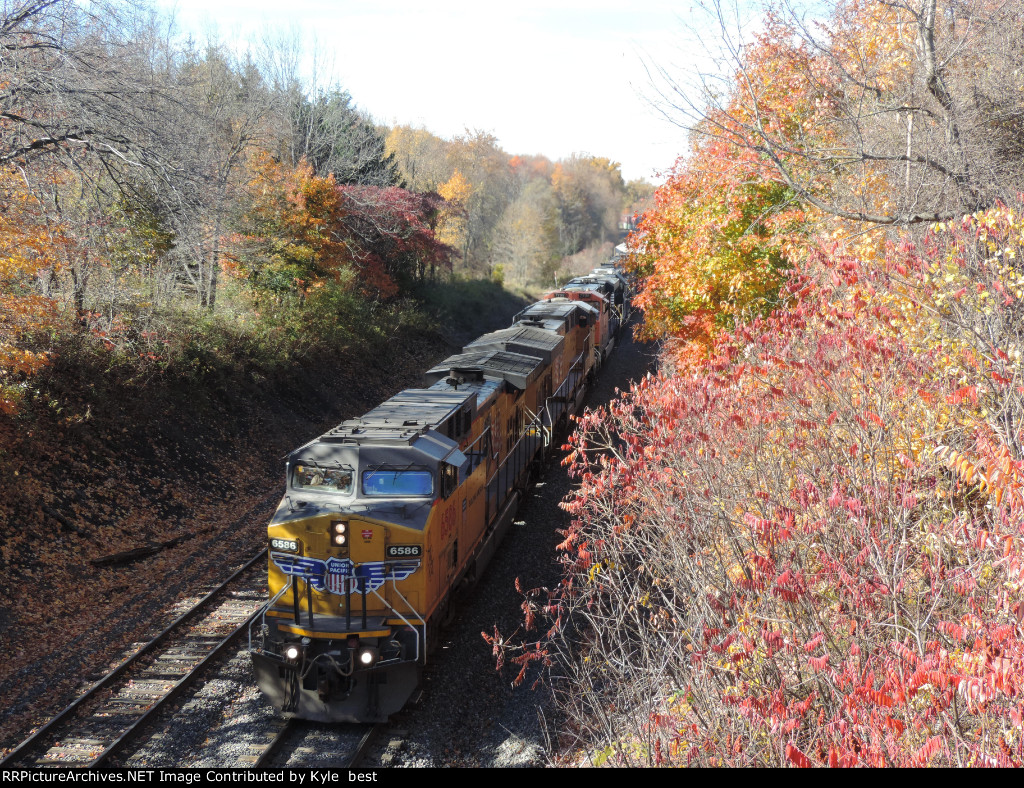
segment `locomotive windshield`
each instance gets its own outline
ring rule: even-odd
[[[340,468],[323,468],[315,465],[295,464],[292,473],[292,486],[296,489],[306,489],[327,492],[338,492],[346,494],[351,494],[353,490],[353,474],[351,470]]]
[[[369,496],[425,496],[433,494],[433,474],[426,470],[374,470],[363,472],[362,477],[363,494]]]

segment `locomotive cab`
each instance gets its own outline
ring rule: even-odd
[[[250,631],[250,651],[258,684],[283,715],[319,721],[382,722],[402,707],[414,691],[437,626],[445,619],[453,593],[477,575],[511,522],[528,466],[545,441],[523,404],[536,400],[538,386],[549,368],[540,358],[491,353],[483,365],[456,361],[429,388],[404,390],[361,418],[348,421],[288,455],[286,465],[287,491],[268,528],[270,544],[268,573],[270,600]]]
[[[448,579],[443,568],[427,561],[430,529],[441,510],[453,524],[458,492],[466,488],[475,468],[458,444],[471,438],[477,396],[466,393],[409,391],[401,393],[361,419],[345,423],[288,455],[286,467],[287,491],[267,530],[270,542],[268,569],[270,600],[251,635],[250,650],[258,683],[271,701],[284,715],[322,721],[382,721],[403,706],[418,684],[418,667],[426,661],[428,624],[436,606],[437,588]],[[391,418],[401,411],[401,422]]]

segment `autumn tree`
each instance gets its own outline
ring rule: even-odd
[[[509,155],[500,149],[494,136],[479,130],[445,141],[421,129],[397,127],[388,132],[388,151],[394,153],[407,183],[415,190],[436,190],[447,199],[440,227],[446,242],[460,249],[463,271],[480,273],[501,266],[516,283],[550,283],[567,256],[620,238],[619,222],[625,206],[625,187],[618,164],[606,158],[576,155],[556,164],[543,156]]]
[[[563,255],[571,255],[590,245],[603,243],[618,232],[618,223],[623,207],[625,187],[618,164],[604,158],[574,155],[556,164],[550,180],[558,198],[559,216],[559,236]]]
[[[786,4],[773,7],[762,32],[750,39],[725,20],[735,17],[720,3],[710,5],[711,20],[720,33],[714,55],[730,64],[726,72],[700,74],[688,84],[663,70],[662,95],[677,121],[703,135],[714,136],[763,158],[803,202],[827,213],[854,221],[896,226],[938,221],[1014,198],[1021,179],[1019,143],[1024,104],[1015,86],[1022,48],[1019,3],[870,2],[839,2],[811,21]]]
[[[374,286],[378,295],[387,296],[408,290],[414,282],[424,282],[428,273],[438,270],[450,271],[455,250],[438,240],[433,230],[444,201],[435,193],[419,194],[397,187],[383,188],[349,185],[338,188],[343,200],[341,223],[352,260],[362,278],[370,283],[380,280],[381,284]]]
[[[636,216],[641,215],[652,205],[655,192],[654,185],[643,179],[635,179],[626,183],[626,215],[631,219]]]
[[[495,264],[503,265],[507,280],[518,285],[524,285],[532,281],[544,280],[549,286],[553,284],[548,277],[552,261],[558,259],[557,228],[558,215],[556,197],[550,184],[541,178],[529,181],[515,199],[508,205],[494,231],[492,246],[492,254]]]
[[[433,228],[443,200],[437,195],[420,195],[395,187],[386,188],[337,184],[332,175],[318,176],[305,161],[291,168],[258,151],[250,165],[254,175],[247,189],[255,199],[240,223],[227,261],[256,291],[277,296],[296,295],[301,303],[309,291],[338,282],[357,288],[369,299],[388,298],[409,289],[414,282],[425,279],[428,271],[450,267],[452,250],[436,239]]]
[[[177,78],[181,109],[176,119],[182,129],[178,158],[188,175],[186,186],[175,193],[167,207],[167,215],[177,239],[175,249],[182,272],[194,291],[199,305],[211,309],[216,305],[223,241],[246,196],[243,187],[249,181],[245,166],[248,156],[266,145],[274,104],[260,72],[251,61],[238,62],[224,47],[210,45],[202,52],[192,50],[185,53]]]
[[[471,270],[482,271],[486,267],[492,230],[499,220],[510,198],[509,183],[511,176],[508,166],[509,156],[500,148],[496,137],[479,129],[455,138],[449,150],[449,163],[460,172],[473,187],[466,206],[466,231],[461,262]]]
[[[47,352],[33,345],[33,334],[53,325],[56,317],[53,303],[37,291],[37,281],[58,265],[59,246],[63,240],[60,228],[48,223],[39,202],[17,170],[8,166],[0,168],[0,192],[2,207],[0,211],[0,413],[9,414],[14,411],[20,397],[20,384],[47,362]]]
[[[450,143],[431,133],[425,129],[399,125],[391,128],[386,137],[386,154],[394,157],[406,187],[412,191],[423,193],[441,190],[442,185],[451,179],[458,170],[458,164],[449,161]]]
[[[472,186],[457,169],[450,178],[439,186],[437,192],[444,202],[439,212],[436,230],[438,239],[443,243],[457,250],[463,249],[466,243],[468,206],[472,191]]]
[[[43,286],[47,293],[66,275],[75,312],[80,318],[86,307],[88,281],[98,258],[104,257],[83,240],[87,236],[101,247],[112,206],[125,206],[130,214],[153,206],[156,195],[172,195],[175,202],[191,189],[191,174],[180,158],[181,126],[174,122],[180,113],[174,84],[160,55],[158,22],[135,13],[134,7],[116,3],[36,2],[9,3],[0,14],[0,71],[3,75],[0,95],[1,160],[17,166],[51,222],[64,228],[63,238],[75,235],[84,242],[67,247],[66,265],[51,268]]]
[[[226,252],[226,267],[244,278],[257,294],[268,293],[280,298],[289,294],[304,296],[310,287],[321,286],[326,279],[335,277],[347,259],[343,245],[335,241],[332,231],[338,209],[336,188],[332,178],[315,176],[310,166],[304,163],[293,169],[276,161],[264,151],[254,151],[246,167],[252,174],[246,190],[253,195],[253,202],[236,225],[237,229]]]
[[[806,233],[807,217],[784,180],[774,179],[761,161],[717,138],[699,139],[689,157],[679,161],[668,181],[656,191],[654,202],[636,233],[640,240],[629,264],[640,277],[640,290],[634,303],[644,311],[644,323],[639,329],[641,336],[651,339],[671,338],[675,360],[699,358],[713,347],[717,333],[732,326],[737,318],[770,311],[779,304],[779,289]]]

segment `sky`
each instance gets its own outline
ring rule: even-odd
[[[219,40],[239,47],[265,33],[297,35],[317,48],[332,67],[317,74],[320,85],[332,80],[351,93],[355,104],[383,125],[411,124],[448,139],[472,129],[493,133],[507,154],[542,155],[555,160],[577,153],[606,157],[619,163],[626,180],[644,178],[656,184],[686,147],[686,132],[651,104],[655,92],[648,72],[654,65],[681,72],[694,55],[690,3],[663,0],[518,0],[510,4],[471,0],[393,0],[379,4],[346,0],[157,0],[160,7],[174,10],[179,29],[203,41],[212,30]]]

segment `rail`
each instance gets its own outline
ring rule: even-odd
[[[239,569],[172,622],[148,642],[90,687],[78,698],[17,746],[0,761],[0,767],[8,768],[25,758],[28,753],[35,750],[61,725],[70,721],[73,716],[83,709],[87,702],[96,699],[101,691],[110,688],[131,669],[136,667],[142,658],[149,656],[179,631],[181,627],[207,608],[211,602],[233,582],[267,554],[267,550],[262,550],[250,559]],[[91,761],[65,764],[94,766],[103,763],[124,745],[136,729],[156,711],[180,693],[187,685],[189,680],[246,627],[250,627],[259,611],[247,615],[242,624],[209,650],[199,663],[172,685],[164,695],[149,702],[149,709],[135,719],[134,723],[124,727],[120,734],[112,734],[98,753],[92,756]]]

